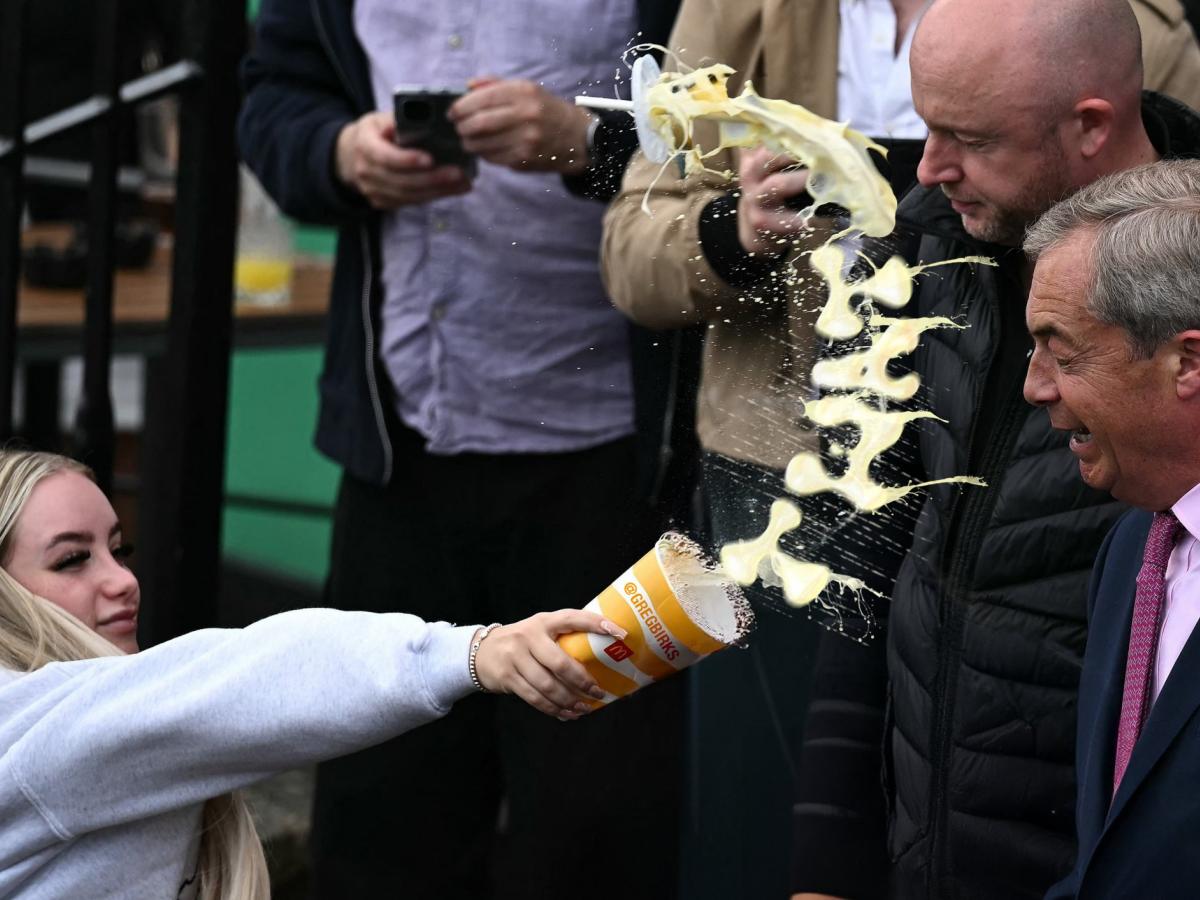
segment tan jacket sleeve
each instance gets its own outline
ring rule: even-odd
[[[618,308],[639,324],[654,328],[669,328],[696,323],[732,311],[718,308],[737,303],[742,292],[726,284],[711,268],[700,246],[699,223],[701,213],[710,201],[730,191],[731,182],[712,172],[680,179],[675,162],[665,167],[650,162],[638,151],[630,163],[620,191],[606,213],[602,246],[602,272],[610,296]],[[669,45],[690,67],[723,62],[739,70],[730,82],[731,93],[741,89],[742,80],[752,68],[761,36],[761,11],[758,3],[723,3],[718,0],[684,0]],[[715,146],[718,129],[709,123],[697,123],[696,140],[703,146]],[[733,153],[723,152],[708,159],[708,166],[717,172],[734,169]],[[651,215],[641,209],[645,198]]]
[[[1137,17],[1141,29],[1145,87],[1168,95],[1185,103],[1194,109],[1200,109],[1200,47],[1179,0],[1132,0],[1131,4]]]

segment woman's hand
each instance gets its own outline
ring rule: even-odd
[[[556,642],[557,636],[575,632],[586,632],[623,639],[628,634],[618,626],[594,613],[573,609],[537,614],[519,622],[495,629],[481,643],[476,656],[476,671],[480,682],[488,691],[515,694],[541,712],[563,719],[577,719],[591,710],[581,697],[603,698],[604,693],[582,665],[567,654]]]

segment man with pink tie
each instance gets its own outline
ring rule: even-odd
[[[1081,682],[1076,752],[1078,857],[1071,875],[1050,890],[1049,898],[1192,897],[1200,880],[1200,646],[1195,627],[1200,615],[1200,160],[1178,160],[1139,167],[1102,179],[1050,209],[1028,232],[1024,249],[1036,262],[1025,318],[1035,342],[1025,386],[1026,399],[1047,408],[1053,427],[1069,431],[1083,481],[1139,508],[1120,519],[1103,545],[1094,570],[1089,599],[1089,635]]]

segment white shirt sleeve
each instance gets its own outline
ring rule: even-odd
[[[6,769],[60,839],[179,808],[251,783],[275,772],[309,764],[375,744],[444,715],[455,700],[473,691],[466,664],[473,628],[426,623],[414,616],[306,609],[270,617],[242,630],[201,630],[134,655],[52,664],[33,673],[0,679],[0,769]]]

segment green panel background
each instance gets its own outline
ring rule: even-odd
[[[331,507],[336,489],[338,468],[317,452],[311,443],[317,407],[317,383],[322,351],[315,347],[236,351],[232,358],[226,473],[226,492]],[[223,552],[227,558],[314,583],[322,582],[327,572],[330,524],[327,513],[281,512],[243,505],[233,501],[226,501],[223,517]],[[296,228],[296,251],[323,256],[332,251],[333,235],[325,229]]]
[[[339,469],[318,454],[311,443],[317,408],[317,380],[321,358],[320,347],[234,351],[231,367],[226,475],[226,492],[330,507],[333,501]],[[271,511],[226,500],[221,527],[224,557],[316,584],[323,580],[327,571],[331,528],[328,514]],[[335,235],[331,230],[292,223],[296,253],[327,258],[333,254]],[[256,17],[261,0],[248,0],[247,11],[250,21]]]

